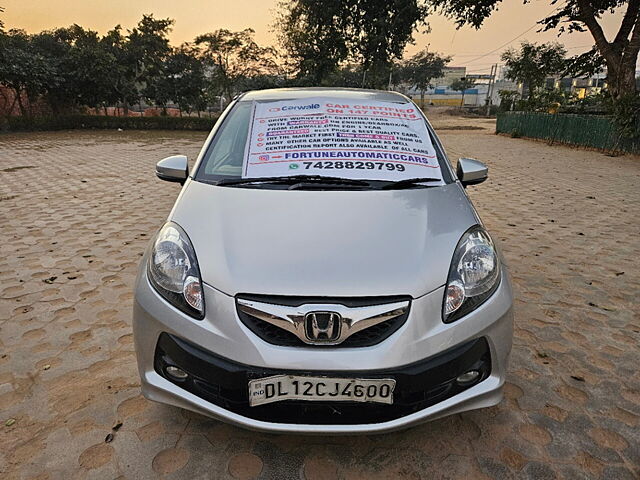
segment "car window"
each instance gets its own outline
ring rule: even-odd
[[[241,177],[249,127],[251,122],[252,102],[246,101],[241,101],[236,103],[224,120],[209,146],[195,175],[196,180],[211,182],[216,182],[224,179]],[[432,129],[428,127],[432,142],[436,148],[436,152],[442,171],[445,184],[453,181],[444,165],[448,162],[443,153]]]

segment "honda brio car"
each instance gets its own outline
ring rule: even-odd
[[[171,156],[156,164],[157,177],[184,185],[171,212],[153,238],[142,259],[135,287],[133,326],[142,391],[148,399],[188,409],[243,427],[274,432],[327,433],[387,432],[459,412],[495,405],[501,400],[513,335],[512,292],[504,263],[464,189],[487,179],[485,164],[469,158],[459,159],[454,170],[431,125],[418,107],[402,94],[371,90],[310,88],[262,90],[243,94],[232,101],[215,125],[190,171],[186,156]]]

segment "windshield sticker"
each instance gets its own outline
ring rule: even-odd
[[[345,99],[314,98],[301,100],[269,102],[254,102],[243,165],[243,178],[255,178],[300,175],[317,175],[355,179],[396,181],[411,178],[431,177],[442,179],[440,168],[424,119],[413,104],[372,101],[362,101],[352,102]]]

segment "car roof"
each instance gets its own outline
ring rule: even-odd
[[[240,95],[237,101],[274,101],[322,97],[341,98],[353,100],[360,100],[379,101],[401,103],[407,103],[411,101],[408,98],[397,92],[378,90],[374,90],[351,88],[339,88],[309,87],[307,88],[285,88],[258,90],[246,92]]]

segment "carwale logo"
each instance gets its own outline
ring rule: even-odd
[[[314,103],[315,104],[301,105],[290,105],[288,106],[286,105],[282,107],[281,108],[282,111],[295,110],[311,110],[320,108],[320,104]]]

